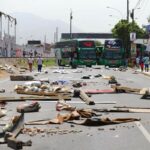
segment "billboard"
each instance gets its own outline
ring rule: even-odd
[[[28,45],[36,45],[41,44],[41,41],[39,40],[29,40],[28,43]]]

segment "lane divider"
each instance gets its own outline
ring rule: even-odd
[[[139,129],[143,134],[148,141],[150,142],[150,134],[149,133],[139,121],[136,121],[135,123]]]

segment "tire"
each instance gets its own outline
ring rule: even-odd
[[[77,67],[77,65],[73,64],[71,65],[72,69],[76,69]]]

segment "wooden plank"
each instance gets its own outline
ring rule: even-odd
[[[150,113],[150,109],[135,109],[131,108],[133,109],[128,108],[130,109],[126,108],[114,108],[110,109],[93,109],[94,111],[101,112],[109,112],[118,113],[116,112],[121,113],[121,112],[124,113]]]
[[[70,93],[56,92],[46,92],[42,91],[38,92],[28,91],[20,90],[16,90],[17,94],[21,94],[32,95],[45,96],[60,96],[58,95],[62,96],[66,96],[64,95],[69,96],[72,94]]]
[[[117,92],[115,93],[129,93],[140,94],[141,89],[139,88],[132,88],[123,86],[119,86],[114,85],[110,86]]]
[[[126,106],[114,106],[114,108],[126,108],[131,109],[129,108],[134,109],[150,109],[150,107],[138,107]]]
[[[91,97],[88,97],[86,93],[82,90],[80,90],[80,92],[79,96],[86,104],[91,105],[95,105],[94,101],[89,98]]]
[[[27,75],[10,75],[10,80],[13,81],[30,81],[34,80],[34,77]]]
[[[4,102],[7,101],[5,102],[14,101],[24,101],[28,100],[31,101],[29,100],[33,101],[31,100],[42,101],[52,101],[59,100],[60,99],[60,96],[56,96],[46,97],[40,96],[42,97],[36,97],[32,96],[34,97],[29,96],[28,98],[28,96],[24,97],[23,96],[21,97],[0,97],[0,102]],[[62,96],[61,98],[67,100],[71,100],[71,97],[69,96]]]
[[[88,94],[108,94],[115,93],[115,91],[111,89],[105,89],[103,90],[97,89],[93,90],[85,90],[85,93]]]

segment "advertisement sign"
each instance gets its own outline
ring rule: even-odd
[[[136,44],[135,43],[131,43],[131,57],[136,57]]]
[[[136,39],[136,33],[135,32],[131,32],[130,35],[130,41],[135,41]]]
[[[122,47],[122,43],[121,40],[105,40],[105,49],[110,50],[118,50]]]

